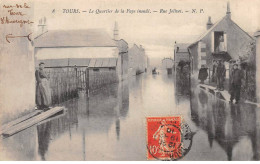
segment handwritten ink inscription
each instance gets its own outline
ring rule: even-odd
[[[22,4],[8,5],[3,5],[3,8],[31,8],[26,4],[28,3],[23,3],[25,4],[20,5]]]
[[[11,34],[6,35],[6,40],[9,44],[10,43],[9,38],[15,38],[24,37],[28,39],[30,41],[31,41],[30,36],[32,33],[29,34],[25,36],[14,36]]]
[[[30,9],[30,6],[26,3],[22,3],[24,4],[5,5],[2,6],[2,8],[7,10],[7,15],[0,18],[1,25],[2,24],[17,24],[21,27],[22,27],[26,24],[30,24],[35,23],[29,19],[24,18],[25,15],[27,15],[26,12],[26,10]]]
[[[11,20],[6,16],[7,17],[2,17],[1,20],[1,24],[14,24],[15,23],[20,24],[20,27],[23,27],[24,24],[29,24],[33,23],[33,22],[29,20],[25,20],[21,19],[20,20],[16,19]]]

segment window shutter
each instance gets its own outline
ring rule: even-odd
[[[202,68],[201,67],[201,65],[206,65],[206,44],[200,41],[198,44],[198,69]]]
[[[224,33],[224,44],[225,48],[224,48],[226,52],[227,50],[227,35],[228,34]]]
[[[211,52],[213,53],[215,51],[214,40],[215,40],[214,36],[214,32],[211,32]]]
[[[206,65],[206,44],[202,42],[201,41],[200,49],[200,53],[201,59],[200,57],[201,63],[201,65]]]
[[[198,53],[198,57],[197,62],[198,60],[198,64],[197,68],[200,69],[201,67],[201,48],[200,44],[201,46],[201,42],[202,41],[198,42],[198,47],[197,51]]]

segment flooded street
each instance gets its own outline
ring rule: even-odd
[[[231,105],[227,102],[218,99],[210,93],[196,87],[195,81],[191,84],[191,96],[176,93],[177,86],[175,85],[173,75],[167,75],[165,72],[158,75],[144,74],[134,77],[128,81],[113,85],[92,93],[87,97],[83,92],[79,94],[79,97],[68,101],[62,104],[68,109],[66,113],[58,115],[43,121],[38,124],[7,138],[1,139],[1,150],[5,158],[15,160],[146,160],[147,153],[146,144],[146,117],[151,116],[171,116],[182,115],[184,119],[194,133],[190,152],[181,160],[260,160],[260,109],[252,105],[242,103],[239,105]]]

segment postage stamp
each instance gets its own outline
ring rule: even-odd
[[[180,116],[174,116],[172,117],[147,117],[146,121],[147,123],[147,159],[150,160],[176,160],[180,159],[188,153],[191,147],[193,134],[190,129],[187,123],[182,122],[182,117]]]

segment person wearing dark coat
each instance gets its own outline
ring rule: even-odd
[[[216,75],[217,65],[218,65],[216,60],[213,60],[212,74],[212,79],[211,80],[212,82],[216,82]]]
[[[209,69],[204,67],[206,66],[202,65],[201,69],[200,67],[198,78],[201,82],[199,83],[204,84],[204,81],[207,79],[208,75],[207,69]]]
[[[226,73],[226,71],[225,67],[223,63],[223,61],[219,61],[218,64],[216,72],[217,84],[217,89],[221,91],[225,90],[224,89],[224,81]]]
[[[238,70],[238,65],[236,64],[233,65],[233,70],[231,74],[231,81],[230,92],[231,94],[230,101],[232,104],[234,99],[236,100],[236,104],[239,103],[240,97],[241,84],[241,80],[243,77],[242,72],[239,68]]]

